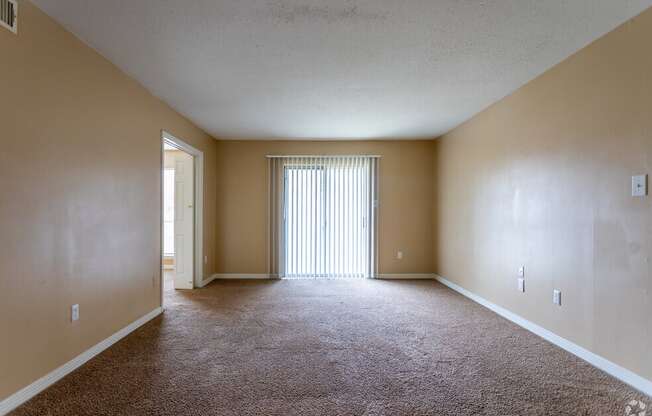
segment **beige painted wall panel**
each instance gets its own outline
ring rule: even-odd
[[[604,37],[440,139],[435,143],[435,269],[439,274],[500,305],[647,378],[652,380],[652,266],[652,197],[631,198],[631,175],[652,172],[652,55],[649,48],[652,37],[652,9],[637,18]],[[526,295],[516,291],[518,266],[526,265]],[[563,307],[552,305],[552,288],[563,290]]]
[[[379,273],[430,273],[432,269],[432,180],[433,141],[357,141],[326,142],[314,141],[221,141],[219,145],[218,178],[218,215],[217,268],[220,273],[266,273],[267,263],[267,159],[266,154],[288,155],[295,154],[374,154],[383,156],[380,162],[379,253]],[[399,248],[405,253],[402,260],[396,260],[396,252]]]
[[[161,129],[168,130],[206,153],[204,248],[210,260],[205,273],[214,273],[217,142],[187,121],[65,30],[27,1],[20,1],[19,35],[0,29],[0,126],[0,248],[0,392],[0,400],[63,364],[103,339],[160,305],[160,209]],[[74,324],[69,323],[70,305],[80,303],[81,319]]]

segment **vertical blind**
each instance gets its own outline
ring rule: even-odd
[[[377,256],[377,221],[376,217],[378,156],[268,156],[269,172],[269,245],[268,266],[271,276],[286,278],[358,278],[375,277]]]

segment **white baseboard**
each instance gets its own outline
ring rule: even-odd
[[[481,297],[442,277],[435,275],[435,279],[446,286],[503,317],[539,336],[582,359],[601,370],[620,380],[645,394],[652,397],[652,381],[644,378],[635,373],[612,362],[538,325],[533,323],[518,315]]]
[[[0,416],[4,416],[16,408],[81,366],[91,359],[111,346],[138,328],[157,316],[162,313],[162,308],[158,307],[150,312],[112,335],[84,352],[73,359],[27,386],[0,402]]]
[[[215,279],[226,279],[251,280],[268,279],[272,278],[270,274],[259,274],[237,273],[228,273],[224,274],[215,274],[210,277],[211,281]]]
[[[378,274],[376,279],[393,280],[431,280],[435,279],[436,275],[429,273],[410,273],[406,274]]]
[[[198,286],[199,288],[203,288],[204,287],[214,280],[218,278],[215,274],[203,279],[201,283]]]
[[[204,281],[204,285],[215,279],[244,279],[248,280],[269,279],[273,279],[274,276],[267,274],[257,274],[235,273],[228,273],[226,274],[215,274]],[[377,279],[394,280],[434,280],[437,275],[426,273],[412,273],[408,274],[381,274],[377,275]]]
[[[229,273],[227,274],[215,274],[204,281],[204,285],[215,279],[244,279],[248,280],[269,279],[273,279],[274,276],[267,274],[257,274],[235,273]],[[410,274],[381,274],[377,275],[377,279],[394,280],[413,280],[417,279],[422,280],[434,280],[436,276],[432,274],[425,273],[421,274],[415,273]]]

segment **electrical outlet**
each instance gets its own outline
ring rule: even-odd
[[[647,175],[637,175],[632,177],[632,196],[637,197],[643,197],[647,195]]]
[[[518,276],[523,277],[525,276],[525,266],[521,266],[518,271]]]
[[[71,306],[71,321],[75,321],[79,320],[79,305],[77,304],[75,304]]]
[[[554,289],[553,292],[553,303],[557,305],[561,306],[561,291],[556,289]]]
[[[525,292],[525,279],[523,278],[519,278],[518,281],[518,290],[521,292]]]
[[[397,251],[397,253],[396,257],[398,260],[402,260],[403,258],[403,252],[401,251]]]

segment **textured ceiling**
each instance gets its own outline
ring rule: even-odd
[[[306,139],[375,138],[432,138],[446,132],[652,4],[652,0],[221,0],[34,0],[37,5],[167,103],[217,138],[302,138]]]

